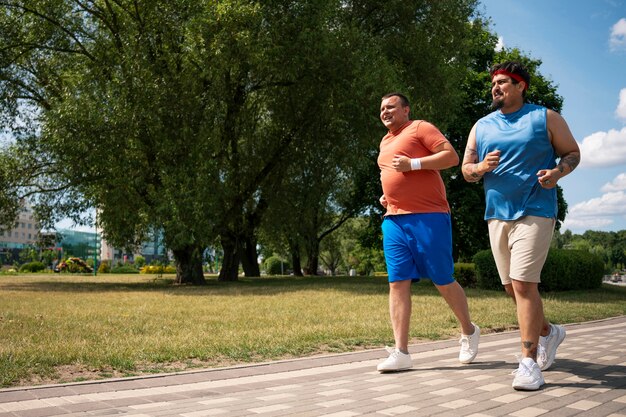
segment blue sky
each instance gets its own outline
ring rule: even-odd
[[[539,71],[557,86],[557,91],[564,99],[562,113],[581,149],[581,163],[577,170],[560,181],[569,209],[562,231],[569,229],[576,234],[583,234],[586,230],[609,231],[626,230],[626,0],[482,0],[479,8],[491,21],[491,31],[499,36],[500,44],[507,48],[518,48],[528,56],[542,61]]]

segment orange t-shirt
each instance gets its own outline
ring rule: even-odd
[[[380,152],[378,158],[378,164],[381,171],[381,180],[383,192],[388,203],[386,215],[417,213],[430,213],[441,212],[448,213],[450,210],[443,181],[438,170],[423,169],[414,171],[398,172],[391,165],[394,154],[402,155],[412,158],[418,158],[434,154],[435,149],[447,140],[443,134],[432,124],[425,121],[416,120],[408,122],[399,129],[384,136],[380,144]]]

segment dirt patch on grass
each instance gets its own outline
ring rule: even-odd
[[[190,361],[161,364],[141,364],[130,370],[118,370],[109,368],[98,369],[78,364],[57,366],[49,375],[43,375],[33,374],[29,379],[22,379],[11,386],[34,386],[71,383],[89,381],[97,381],[109,379],[172,373],[196,369],[208,368],[222,366],[228,366],[233,364],[226,361],[222,364],[217,364],[214,362],[206,362],[198,360],[188,360]]]

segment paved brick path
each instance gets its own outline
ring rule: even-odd
[[[454,340],[420,344],[409,347],[416,366],[413,370],[395,374],[378,374],[374,366],[387,355],[382,349],[253,365],[148,377],[0,390],[0,416],[186,416],[334,416],[338,417],[361,416],[515,416],[519,417],[546,416],[626,416],[626,316],[612,319],[566,326],[567,334],[551,370],[543,372],[546,384],[541,390],[533,392],[514,391],[511,387],[511,371],[517,368],[515,356],[519,349],[519,332],[482,335],[479,355],[473,364],[461,365],[457,362],[458,342]]]

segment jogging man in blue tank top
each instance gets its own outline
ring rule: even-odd
[[[492,107],[495,111],[480,119],[473,127],[469,135],[462,167],[463,177],[470,182],[476,182],[483,178],[486,201],[485,220],[487,220],[491,247],[499,274],[506,293],[512,297],[516,305],[521,339],[521,358],[512,386],[519,390],[538,390],[544,383],[542,371],[548,369],[554,361],[557,348],[565,337],[565,328],[549,323],[544,316],[542,302],[538,289],[541,271],[547,256],[557,216],[557,203],[556,186],[559,179],[572,172],[580,162],[579,148],[566,122],[558,113],[544,107],[525,103],[526,91],[530,84],[530,75],[519,62],[506,62],[495,66],[490,71],[492,82]]]

